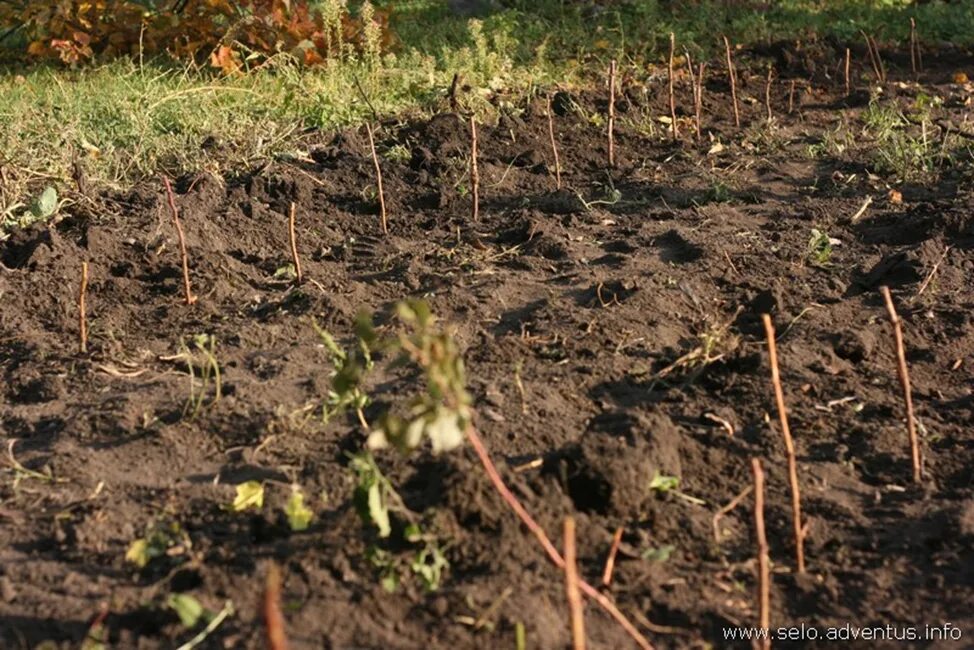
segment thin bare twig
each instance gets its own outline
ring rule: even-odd
[[[567,598],[569,604],[571,625],[572,643],[573,650],[585,650],[586,646],[582,597],[579,588],[579,583],[576,548],[575,521],[569,515],[564,522],[564,542],[565,578]]]
[[[773,67],[769,66],[767,76],[765,88],[765,103],[768,123],[770,124],[773,120],[773,116],[771,102],[771,90],[773,75]]]
[[[793,112],[794,104],[794,98],[795,92],[796,82],[793,78],[790,83],[789,95],[788,104],[788,113],[790,116]]]
[[[671,124],[671,134],[674,140],[678,138],[678,129],[676,112],[674,80],[675,33],[671,32],[669,40],[670,44],[668,63],[668,79],[669,101]]]
[[[894,339],[898,364],[898,373],[906,409],[907,426],[910,443],[913,469],[913,479],[915,483],[920,483],[922,479],[922,464],[921,453],[916,429],[910,381],[905,351],[901,322],[896,311],[889,288],[883,285],[880,289],[884,299],[890,320],[893,325]]]
[[[607,131],[608,145],[608,163],[609,167],[614,167],[615,163],[614,146],[615,102],[616,72],[617,65],[615,60],[611,60],[608,74],[609,92],[608,119]]]
[[[477,162],[478,152],[477,129],[475,116],[471,114],[470,121],[471,151],[470,174],[471,178],[472,204],[472,210],[471,215],[472,221],[477,222],[479,218],[479,174]]]
[[[729,40],[724,35],[725,52],[732,97],[735,122],[735,126],[739,128],[741,126],[736,85],[736,73],[734,68]]]
[[[556,189],[560,190],[562,185],[561,176],[561,171],[559,155],[555,136],[552,105],[552,96],[549,94],[547,98],[547,113],[549,137],[553,155],[555,171],[556,185]]]
[[[885,70],[878,48],[872,38],[862,30],[859,31],[865,39],[870,60],[874,73],[878,82],[883,83],[886,81]]]
[[[80,285],[78,302],[79,318],[79,351],[83,354],[87,352],[88,330],[86,312],[86,299],[88,280],[88,262],[83,260],[82,264]]]
[[[846,96],[851,95],[851,77],[850,73],[851,61],[851,49],[847,47],[845,50],[844,71],[844,78],[845,92]]]
[[[303,281],[302,269],[296,241],[296,204],[291,201],[289,213],[289,239],[292,258],[295,271],[296,283],[300,285]]]
[[[614,533],[608,556],[607,556],[602,578],[602,582],[604,586],[608,587],[611,583],[614,570],[615,562],[616,557],[624,530],[623,527],[619,527]]]
[[[375,145],[373,130],[370,124],[366,123],[366,128],[376,175],[376,180],[380,212],[381,229],[384,235],[388,235],[386,206],[384,196],[382,173]]]
[[[951,249],[951,246],[946,246],[943,253],[936,263],[919,288],[917,292],[911,301],[920,297],[928,287],[939,268],[947,256]]]
[[[197,297],[192,293],[189,275],[189,265],[184,233],[179,218],[171,183],[167,176],[163,176],[164,185],[167,192],[168,203],[171,211],[173,220],[177,233],[180,248],[184,290],[184,300],[186,305],[192,305],[197,301]]]
[[[796,555],[797,571],[801,574],[805,573],[804,542],[804,531],[802,521],[797,465],[794,443],[791,435],[780,377],[777,355],[774,327],[769,314],[762,314],[762,319],[767,337],[773,387],[779,415],[779,419],[786,448],[792,503],[793,526],[796,548]]]
[[[685,47],[684,50],[692,92],[695,122],[695,139],[699,140],[701,136],[701,121],[702,99],[703,76],[705,63],[701,62],[699,66],[699,83],[697,78],[689,51]]]
[[[914,18],[910,18],[911,28],[911,64],[913,68],[914,75],[918,78],[919,73],[923,71],[922,55],[916,29],[916,22]]]
[[[281,607],[281,574],[276,564],[271,563],[268,569],[266,576],[263,605],[263,615],[266,631],[269,650],[287,650],[288,646],[284,619]]]
[[[712,526],[714,534],[715,543],[720,544],[720,534],[719,523],[721,519],[735,509],[751,492],[754,489],[753,486],[748,486],[728,503],[715,513],[712,519]]]
[[[759,459],[753,458],[752,465],[755,498],[754,507],[754,520],[757,545],[758,573],[758,594],[759,626],[766,630],[770,629],[770,560],[765,528],[764,513],[764,473]],[[766,650],[770,648],[770,638],[758,639],[758,647]]]
[[[479,434],[473,426],[469,425],[466,430],[466,435],[491,482],[502,498],[511,508],[521,521],[536,538],[550,560],[557,568],[564,570],[565,560],[554,546],[543,529],[524,508],[516,497],[505,484],[492,460]],[[642,650],[652,650],[653,646],[649,642],[620,611],[609,598],[583,580],[579,580],[579,587],[583,594],[595,601],[602,608],[623,628]]]

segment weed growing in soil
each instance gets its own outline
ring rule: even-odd
[[[207,399],[211,394],[210,406],[216,403],[222,398],[222,381],[220,367],[215,352],[217,341],[212,335],[203,333],[194,336],[191,340],[192,348],[183,341],[180,342],[180,356],[185,361],[189,377],[189,396],[183,411],[183,415],[193,419],[197,417]],[[197,371],[201,385],[197,392]]]
[[[807,248],[807,257],[812,264],[822,267],[829,265],[833,250],[833,240],[826,233],[813,227]]]
[[[871,103],[863,115],[865,134],[873,139],[872,162],[875,171],[881,174],[893,176],[901,181],[935,181],[946,158],[946,136],[942,144],[936,142],[933,136],[934,127],[931,120],[931,111],[940,104],[938,100],[922,95],[917,98],[915,112],[908,116],[896,106]]]
[[[369,404],[369,399],[360,384],[365,374],[373,365],[371,348],[376,344],[376,334],[370,318],[366,315],[360,315],[355,325],[358,344],[349,351],[340,347],[329,333],[312,320],[312,325],[319,336],[329,356],[334,369],[331,379],[332,387],[322,409],[322,419],[326,422],[335,416],[349,409],[354,410],[363,429],[369,431],[369,426],[365,419],[363,409]]]

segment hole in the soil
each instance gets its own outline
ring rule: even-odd
[[[203,580],[201,575],[197,570],[191,569],[183,569],[174,573],[170,581],[171,589],[174,593],[190,591],[203,585]]]
[[[656,239],[656,243],[660,248],[659,256],[662,261],[667,263],[682,264],[692,262],[703,256],[703,249],[687,240],[676,230],[670,230],[665,233]]]
[[[585,472],[569,476],[567,482],[568,493],[575,507],[583,512],[605,514],[612,495],[612,486],[602,478]]]
[[[129,277],[133,267],[129,262],[120,262],[113,264],[110,268],[110,274],[114,277]]]

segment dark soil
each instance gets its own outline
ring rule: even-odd
[[[665,79],[626,80],[619,104],[618,168],[607,171],[601,95],[558,95],[555,121],[566,189],[555,192],[543,100],[535,101],[480,129],[481,222],[469,222],[467,122],[453,114],[384,124],[378,133],[383,160],[391,234],[380,235],[365,132],[349,131],[310,146],[308,154],[236,176],[184,178],[176,184],[198,304],[182,305],[178,247],[160,182],[117,195],[78,198],[56,225],[33,227],[0,244],[0,427],[13,452],[0,484],[0,646],[77,648],[104,607],[111,648],[173,648],[194,636],[164,604],[170,593],[187,592],[215,612],[231,599],[236,610],[200,648],[265,648],[259,610],[264,576],[272,560],[284,570],[283,607],[293,648],[514,648],[515,624],[524,623],[529,648],[564,648],[570,643],[562,577],[491,487],[469,448],[443,455],[379,453],[377,461],[451,562],[438,591],[426,594],[407,568],[418,547],[380,541],[355,513],[347,454],[364,448],[364,436],[354,415],[321,422],[332,369],[310,319],[348,343],[357,312],[367,310],[388,330],[397,300],[424,296],[442,320],[456,326],[483,435],[508,482],[559,545],[563,517],[577,518],[582,575],[598,584],[614,529],[625,531],[610,595],[659,648],[737,647],[723,637],[725,627],[756,623],[752,498],[721,518],[715,539],[714,514],[750,484],[750,458],[763,458],[767,473],[774,626],[954,625],[965,632],[962,642],[917,642],[917,647],[974,647],[974,188],[971,181],[971,87],[950,83],[953,71],[974,68],[970,52],[928,53],[921,88],[908,81],[909,59],[887,53],[891,78],[882,99],[912,110],[920,93],[943,98],[927,137],[962,131],[942,148],[955,159],[910,182],[876,170],[862,128],[865,86],[846,99],[833,74],[841,50],[776,50],[739,56],[744,127],[734,129],[727,86],[716,63],[706,89],[704,142],[694,143],[686,120],[678,144],[666,138]],[[786,467],[761,323],[760,312],[773,314],[807,520],[808,575],[796,576]],[[890,285],[902,318],[925,460],[923,485],[914,485],[891,331],[877,287]],[[184,413],[190,379],[178,356],[183,342],[202,332],[216,337],[224,397],[192,418]],[[139,572],[124,559],[130,543],[160,525],[170,530],[170,551]],[[366,418],[421,387],[417,376],[378,374]],[[626,634],[591,603],[585,624],[593,648],[630,648]],[[89,353],[78,354],[76,296],[82,259],[91,262]],[[300,288],[274,274],[289,263],[287,215],[294,201],[306,282]],[[282,510],[293,482],[301,486],[317,516],[308,531],[291,533]],[[398,593],[386,593],[365,551],[377,543],[404,569]],[[268,500],[260,511],[231,512],[234,483],[263,480]],[[766,126],[761,55],[774,57],[781,76],[773,86],[774,129]],[[854,138],[846,153],[808,153],[844,120]],[[838,241],[827,260],[812,261],[808,246],[813,227]],[[655,472],[680,478],[679,493],[649,490]],[[689,85],[679,82],[679,106],[689,116]],[[786,114],[791,79],[797,80],[794,113]],[[708,363],[683,357],[704,345]],[[864,642],[861,647],[910,647],[902,643]]]

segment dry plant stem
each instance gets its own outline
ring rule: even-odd
[[[466,435],[491,482],[502,498],[511,508],[522,522],[536,538],[553,564],[559,569],[564,570],[565,560],[554,546],[542,528],[524,508],[504,482],[490,457],[480,435],[471,424],[466,430]],[[642,650],[652,650],[653,646],[649,642],[620,611],[608,597],[584,581],[579,580],[579,588],[583,594],[592,599],[610,615],[633,639]]]
[[[796,83],[794,79],[790,83],[789,97],[788,104],[788,115],[792,114],[794,106],[794,96]]]
[[[617,65],[615,60],[611,60],[608,74],[609,78],[609,94],[608,117],[607,135],[608,141],[608,163],[609,167],[613,167],[615,163],[614,140],[615,104],[616,69]]]
[[[375,145],[373,130],[370,124],[366,122],[366,128],[376,175],[376,181],[380,211],[381,230],[384,235],[388,234],[386,207],[385,203],[381,168]]]
[[[923,66],[922,53],[918,37],[916,33],[915,20],[911,19],[911,26],[914,36],[915,49],[917,69],[918,74],[923,72]]]
[[[472,191],[472,210],[471,217],[474,222],[479,221],[479,173],[477,164],[478,150],[477,132],[475,116],[471,115],[470,120],[471,150],[471,156],[470,171]]]
[[[714,535],[715,543],[720,545],[720,530],[719,526],[720,520],[738,506],[753,490],[753,486],[748,486],[715,514],[712,519],[712,526]]]
[[[845,93],[847,96],[851,94],[851,82],[850,78],[851,56],[851,52],[850,48],[845,48],[844,73],[844,77]]]
[[[612,542],[609,553],[607,557],[603,573],[602,580],[604,586],[608,587],[611,583],[614,570],[615,562],[624,529],[620,526],[614,533]]]
[[[870,58],[871,64],[878,82],[885,83],[886,79],[885,70],[878,48],[873,38],[861,30],[861,33],[865,39]]]
[[[692,92],[695,122],[695,139],[699,140],[701,136],[701,103],[702,83],[704,63],[700,63],[700,80],[699,85],[689,52],[685,48],[684,50]]]
[[[263,603],[263,616],[266,628],[267,640],[269,650],[287,650],[288,645],[283,614],[281,608],[281,576],[277,565],[272,563],[267,570]]]
[[[171,211],[174,224],[176,229],[180,248],[184,290],[184,300],[186,305],[192,305],[197,301],[197,297],[192,293],[189,272],[188,256],[186,248],[184,233],[179,218],[171,183],[168,177],[162,176],[167,193],[168,203]]]
[[[583,606],[581,594],[579,590],[579,582],[577,562],[575,524],[574,518],[568,516],[564,522],[564,541],[565,579],[567,598],[569,604],[571,625],[572,643],[573,650],[585,650],[586,644],[585,638]]]
[[[79,349],[81,353],[86,353],[87,349],[88,331],[86,313],[86,299],[88,280],[88,262],[82,262],[80,286],[78,302],[79,318]]]
[[[554,160],[556,184],[556,189],[561,190],[561,172],[559,155],[555,137],[552,104],[552,98],[550,94],[547,98],[547,112],[549,136]]]
[[[941,256],[935,264],[931,271],[922,283],[914,297],[911,301],[917,299],[925,292],[945,259],[951,250],[951,246],[947,246]]]
[[[872,48],[875,53],[876,59],[878,61],[880,73],[880,80],[885,84],[887,80],[885,66],[878,47],[874,38],[870,36],[870,40],[872,45]]]
[[[762,319],[767,337],[773,387],[786,449],[792,501],[793,527],[796,547],[796,557],[797,571],[801,574],[805,573],[804,543],[800,498],[800,492],[794,443],[791,435],[780,377],[775,339],[775,332],[770,316],[762,313]]]
[[[702,135],[701,121],[703,92],[706,63],[701,62],[699,66],[699,74],[697,84],[697,93],[695,111],[695,119],[698,138]]]
[[[755,458],[752,462],[752,468],[755,498],[754,503],[754,519],[758,558],[758,593],[759,627],[766,629],[770,629],[770,561],[764,521],[764,474],[760,460]],[[758,647],[766,649],[771,648],[769,639],[758,640]]]
[[[296,205],[293,201],[290,205],[289,216],[289,239],[292,258],[295,271],[296,283],[300,285],[303,281],[302,269],[298,252],[296,240]]]
[[[772,107],[771,106],[771,89],[773,74],[773,68],[769,66],[765,88],[765,103],[767,115],[767,119],[770,124],[773,119]]]
[[[906,409],[907,427],[910,441],[913,471],[913,479],[915,483],[920,483],[922,478],[922,461],[915,423],[914,412],[911,391],[911,387],[905,353],[901,322],[896,311],[889,288],[883,285],[880,289],[883,296],[888,314],[893,326],[894,336],[898,366],[898,372]]]
[[[671,134],[674,140],[678,138],[678,129],[675,104],[674,77],[675,34],[671,31],[670,36],[670,45],[668,63],[668,83],[669,101],[671,124]]]
[[[730,44],[726,36],[723,37],[725,46],[726,64],[727,64],[729,81],[730,82],[735,122],[735,127],[741,127],[736,85],[736,74],[733,64]]]

